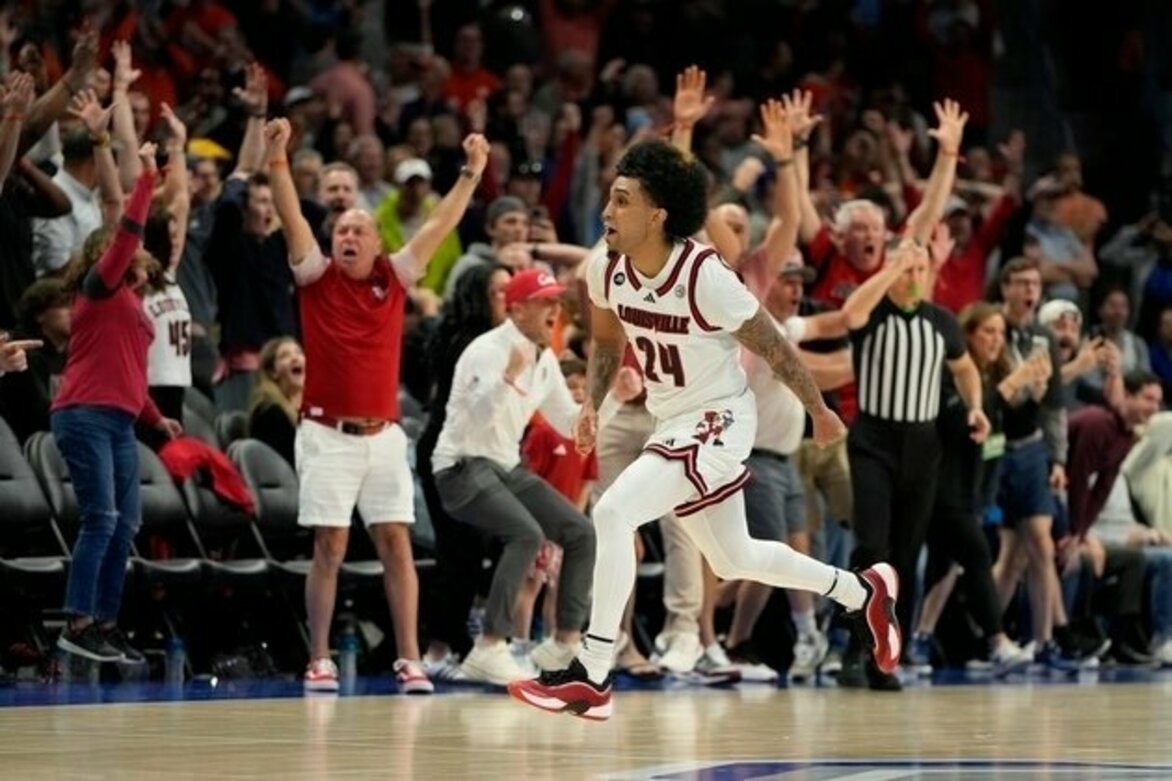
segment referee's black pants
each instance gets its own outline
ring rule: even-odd
[[[925,538],[935,499],[941,447],[937,423],[896,423],[861,414],[849,431],[848,448],[854,503],[853,523],[856,542],[851,564],[858,569],[886,560],[896,568],[901,584],[897,607],[897,613],[904,636],[909,637],[914,606],[917,558]]]

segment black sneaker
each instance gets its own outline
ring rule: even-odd
[[[879,668],[872,658],[868,657],[865,661],[864,668],[868,688],[873,691],[902,691],[902,684],[898,676],[893,673],[885,672]]]
[[[79,630],[65,630],[58,638],[57,645],[60,650],[98,662],[118,662],[123,660],[123,654],[121,650],[111,645],[106,636],[96,625],[92,623]]]
[[[842,657],[842,665],[837,677],[838,686],[845,688],[867,688],[868,682],[865,667],[864,651],[859,646],[852,632],[852,637]]]
[[[104,638],[109,645],[120,652],[122,657],[120,661],[129,664],[144,664],[146,660],[144,655],[131,645],[122,631],[116,625],[102,631]]]

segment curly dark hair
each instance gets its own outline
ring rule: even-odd
[[[638,143],[629,148],[617,165],[616,174],[637,180],[654,203],[668,212],[664,227],[666,235],[674,239],[686,238],[697,232],[703,224],[707,213],[707,178],[702,164],[695,158],[680,151],[665,141],[647,140]]]
[[[481,263],[470,268],[458,278],[450,298],[445,304],[435,331],[427,342],[427,355],[435,389],[433,401],[441,411],[450,393],[456,361],[468,345],[477,337],[493,328],[491,303],[489,296],[489,282],[494,273],[501,270],[512,273],[510,269],[498,263]]]

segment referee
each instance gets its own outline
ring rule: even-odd
[[[848,450],[854,497],[854,527],[857,543],[851,562],[858,569],[886,559],[892,562],[904,584],[896,607],[905,636],[910,628],[917,557],[923,542],[934,501],[941,448],[936,421],[940,408],[942,369],[947,364],[968,411],[967,420],[974,440],[983,442],[990,425],[983,411],[979,372],[969,356],[959,327],[952,313],[922,299],[930,278],[927,251],[906,238],[895,252],[915,254],[863,326],[851,331],[854,367],[857,380],[859,415],[848,436]],[[843,662],[839,685],[880,689],[899,689],[898,677],[882,673],[866,655],[860,643],[853,637]]]

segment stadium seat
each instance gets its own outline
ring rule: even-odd
[[[185,582],[198,581],[201,575],[202,561],[199,557],[188,555],[198,550],[191,537],[188,512],[181,496],[170,474],[154,452],[139,442],[139,465],[142,524],[139,539],[135,545],[132,563],[148,581]],[[155,540],[161,541],[170,552],[166,557],[153,554]]]
[[[19,579],[48,577],[62,583],[68,559],[68,552],[53,522],[51,509],[35,474],[22,453],[20,445],[13,432],[4,421],[0,419],[0,570]]]
[[[293,470],[279,454],[266,444],[254,439],[241,439],[229,445],[228,454],[243,476],[256,503],[257,517],[253,529],[258,545],[271,566],[281,571],[302,577],[308,574],[313,546],[313,530],[298,525],[298,480]]]
[[[226,453],[231,444],[246,437],[248,428],[248,415],[240,411],[226,411],[217,415],[214,423],[214,427],[220,448]]]
[[[201,417],[209,424],[213,423],[216,417],[218,411],[213,400],[209,399],[205,394],[193,387],[189,387],[185,390],[184,397],[184,406],[189,407]]]
[[[215,580],[253,581],[252,585],[258,584],[268,575],[269,567],[262,555],[242,555],[243,550],[256,551],[257,547],[251,532],[252,519],[243,512],[222,502],[209,487],[204,484],[202,475],[198,474],[182,483],[181,492],[192,521],[192,535],[206,567]]]
[[[57,447],[54,437],[48,432],[36,432],[25,443],[25,455],[49,504],[53,517],[57,522],[67,541],[71,543],[76,536],[79,519],[77,503],[67,467]]]
[[[217,450],[221,449],[220,441],[213,423],[205,418],[195,409],[185,404],[183,410],[183,418],[182,422],[185,434],[200,440]]]

